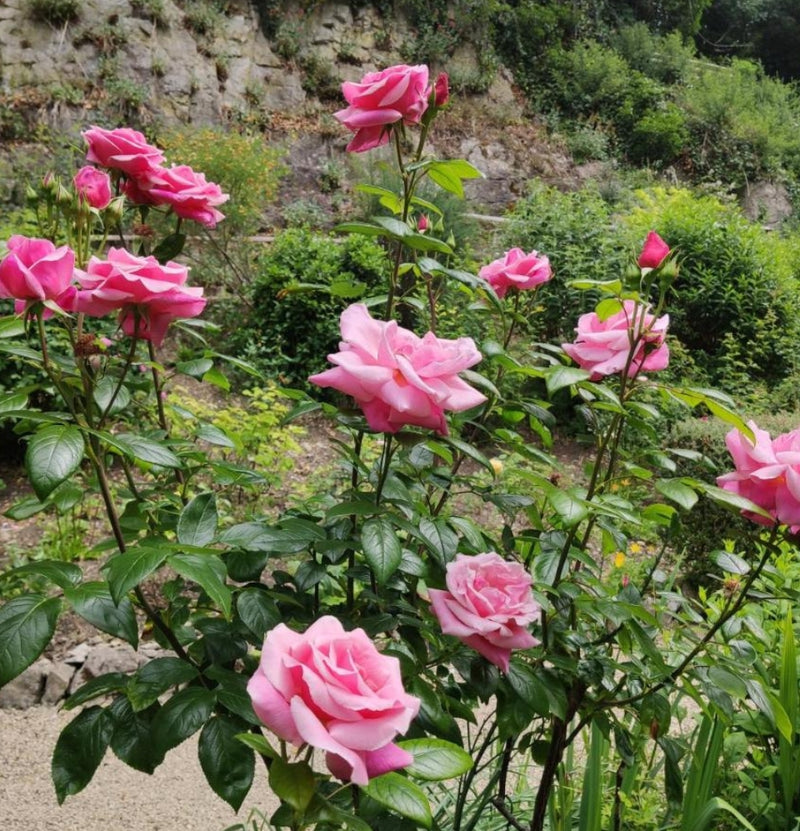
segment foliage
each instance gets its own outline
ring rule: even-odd
[[[59,27],[74,21],[78,18],[81,5],[79,0],[26,0],[29,13],[35,20],[51,24]]]
[[[308,376],[319,369],[319,357],[333,351],[339,339],[338,320],[340,312],[356,298],[370,295],[384,281],[388,264],[385,252],[373,241],[354,237],[336,241],[332,236],[316,234],[307,229],[297,228],[280,232],[270,246],[258,259],[254,281],[249,290],[250,314],[248,324],[231,333],[232,345],[236,352],[283,385],[305,385]]]
[[[632,25],[623,27],[613,34],[611,42],[616,52],[634,69],[663,84],[674,84],[687,81],[690,69],[690,64],[694,56],[693,50],[684,40],[678,32],[672,32],[665,36],[656,35],[644,22],[640,21]]]

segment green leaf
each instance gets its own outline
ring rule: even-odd
[[[61,732],[53,754],[51,772],[58,802],[62,804],[67,796],[80,792],[91,780],[101,761],[110,742],[114,727],[113,720],[109,712],[97,705],[83,711]]]
[[[200,585],[209,596],[222,610],[226,618],[230,620],[232,601],[232,594],[230,589],[226,584],[227,571],[219,555],[210,553],[205,555],[189,553],[181,553],[170,556],[168,560],[169,565],[182,576]]]
[[[526,705],[539,715],[547,716],[550,712],[550,705],[546,686],[537,676],[534,669],[526,664],[514,660],[510,665],[506,677],[512,689]]]
[[[426,517],[419,520],[419,531],[431,551],[436,557],[442,568],[455,557],[458,545],[458,536],[448,525],[445,519],[431,519]]]
[[[28,401],[28,397],[26,393],[14,393],[0,397],[0,413],[4,413],[17,410],[23,410],[26,408]]]
[[[13,315],[0,318],[0,338],[9,338],[21,336],[25,334],[25,323],[23,316]]]
[[[324,823],[328,826],[343,831],[373,831],[370,825],[350,811],[344,810],[334,805],[317,793],[313,799],[305,814],[305,820],[311,825],[315,823]]]
[[[432,828],[433,821],[429,802],[425,794],[419,787],[403,776],[395,772],[390,772],[371,780],[367,786],[361,789],[374,800],[390,810],[428,829]]]
[[[269,759],[276,759],[280,758],[279,754],[269,743],[262,733],[248,732],[246,733],[239,733],[236,738],[241,742],[250,747],[257,753]]]
[[[771,518],[770,514],[762,508],[739,494],[731,492],[715,486],[699,482],[698,487],[709,498],[716,503],[742,511],[756,514],[767,518]]]
[[[53,560],[42,560],[34,561],[0,573],[0,579],[30,575],[41,576],[63,589],[78,584],[82,578],[82,569],[76,564]]]
[[[212,358],[197,358],[192,360],[177,363],[175,367],[176,371],[199,380],[207,372],[214,366]]]
[[[215,446],[230,448],[235,448],[236,444],[228,436],[222,429],[211,424],[203,424],[199,426],[196,432],[197,438]]]
[[[122,598],[118,604],[113,600],[106,582],[86,582],[73,588],[66,588],[63,594],[78,615],[102,631],[125,640],[132,645],[135,650],[138,646],[138,625],[133,607],[128,598]]]
[[[236,609],[242,621],[257,639],[262,642],[267,632],[281,622],[282,616],[275,602],[264,589],[249,587],[240,592],[236,601]]]
[[[10,599],[0,609],[0,688],[21,673],[25,669],[38,657],[52,638],[61,609],[61,601],[57,598],[48,598],[33,594]]]
[[[698,496],[694,489],[685,484],[678,479],[661,479],[656,481],[655,486],[662,494],[686,510],[690,510],[698,500]]]
[[[51,425],[37,431],[29,441],[25,456],[25,465],[32,486],[39,499],[43,500],[60,484],[70,477],[79,467],[84,455],[84,441],[82,433],[77,427],[69,425]]]
[[[198,546],[204,546],[212,542],[216,534],[218,518],[215,495],[209,492],[200,494],[194,497],[182,510],[177,523],[177,533],[178,541],[183,544]]]
[[[73,709],[95,698],[102,697],[125,690],[130,679],[126,673],[118,672],[110,672],[90,680],[69,696],[63,703],[63,709],[68,710]]]
[[[216,665],[212,665],[207,668],[204,673],[206,677],[218,683],[214,691],[217,697],[218,703],[235,715],[252,725],[258,726],[262,724],[252,707],[252,701],[247,690],[249,678],[241,673]]]
[[[216,697],[214,693],[201,687],[189,687],[178,692],[161,707],[153,722],[153,740],[158,752],[165,753],[182,742],[201,728],[210,717],[216,702]]]
[[[719,666],[711,666],[708,671],[708,678],[714,685],[725,692],[736,700],[741,700],[745,698],[747,694],[747,689],[743,680],[729,671]]]
[[[274,759],[270,766],[269,773],[269,784],[274,793],[283,801],[289,804],[298,814],[302,816],[312,799],[316,788],[313,772],[306,763],[288,763],[281,759]]]
[[[113,437],[115,444],[124,453],[139,462],[160,467],[171,468],[180,468],[182,464],[179,458],[164,444],[155,440],[132,434],[121,434]]]
[[[549,395],[553,395],[557,391],[561,389],[589,379],[590,373],[583,369],[566,366],[556,366],[551,369],[546,371],[545,376],[546,387]]]
[[[364,555],[379,584],[385,584],[398,568],[402,558],[402,547],[392,524],[383,518],[367,520],[364,524],[361,535]]]
[[[427,738],[399,742],[398,746],[410,753],[414,758],[413,762],[404,769],[409,775],[425,780],[436,781],[454,778],[464,773],[472,767],[473,761],[470,755],[459,746],[441,739]]]
[[[142,546],[116,554],[110,558],[107,564],[108,574],[108,582],[111,595],[115,602],[119,603],[128,591],[140,583],[163,563],[168,551]]]
[[[158,261],[162,265],[180,255],[183,250],[187,238],[186,234],[175,232],[163,238],[153,250],[152,254]]]
[[[747,574],[750,570],[750,565],[742,558],[730,552],[724,551],[711,552],[711,558],[722,570],[732,574],[741,575]]]
[[[576,525],[584,520],[588,515],[589,511],[587,503],[583,500],[576,497],[568,491],[552,488],[547,494],[548,500],[561,519],[565,527],[570,527]]]
[[[173,656],[167,656],[154,659],[141,667],[137,671],[130,679],[127,686],[127,695],[134,710],[139,711],[145,710],[158,700],[160,696],[171,688],[191,681],[198,677],[198,670],[189,662]]]
[[[130,393],[124,385],[117,389],[118,385],[118,381],[110,376],[104,376],[97,383],[94,390],[94,399],[101,413],[107,412],[112,415],[123,411],[129,406],[131,398]]]
[[[239,723],[227,716],[214,716],[206,723],[199,738],[198,753],[201,766],[208,782],[214,792],[230,805],[237,812],[252,785],[255,769],[255,756],[252,749],[236,739],[241,730]]]
[[[112,750],[118,758],[134,769],[151,775],[164,759],[164,753],[157,749],[153,737],[153,722],[161,707],[156,704],[143,711],[135,711],[127,697],[121,696],[114,701],[109,709],[114,721],[114,731],[110,744]]]

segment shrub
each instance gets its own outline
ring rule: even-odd
[[[627,141],[627,154],[631,162],[648,165],[653,164],[664,166],[675,160],[687,145],[690,137],[683,112],[673,102],[667,102],[662,108],[648,110],[636,123]]]
[[[232,344],[236,352],[282,384],[305,385],[308,376],[321,368],[326,354],[335,350],[339,339],[339,315],[345,307],[381,283],[388,272],[388,261],[385,251],[374,241],[355,236],[339,240],[327,235],[316,235],[307,229],[289,229],[276,236],[275,241],[258,260],[256,277],[250,293],[251,312],[247,327],[241,326],[232,333]],[[300,284],[316,288],[299,290]]]
[[[29,0],[28,5],[29,14],[35,20],[57,26],[72,22],[78,18],[81,4],[79,0]]]
[[[665,36],[660,36],[652,32],[645,23],[640,21],[632,25],[623,27],[612,36],[611,44],[623,59],[634,69],[655,80],[665,84],[673,84],[682,82],[686,79],[694,52],[692,48],[686,44],[678,31]]]

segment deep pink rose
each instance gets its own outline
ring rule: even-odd
[[[177,216],[196,221],[209,228],[213,228],[226,217],[215,207],[229,200],[229,195],[223,193],[219,185],[207,181],[204,174],[195,172],[191,167],[183,165],[169,167],[157,167],[133,178],[123,186],[123,191],[133,203],[140,204],[168,205]]]
[[[666,368],[669,361],[669,350],[665,340],[670,316],[665,315],[657,319],[642,306],[631,300],[625,300],[622,309],[604,320],[600,319],[594,311],[580,316],[576,329],[577,337],[573,344],[561,344],[564,351],[582,368],[591,371],[590,379],[595,381],[605,376],[622,372],[629,363],[628,377],[633,378],[641,371],[658,371]]]
[[[428,231],[430,226],[430,222],[426,214],[422,214],[418,217],[417,224],[417,231],[423,234]]]
[[[642,268],[657,268],[670,253],[670,248],[655,231],[650,231],[647,237],[641,253],[636,263]]]
[[[92,257],[85,272],[77,272],[81,288],[75,296],[74,311],[94,316],[103,316],[114,311],[120,312],[120,324],[125,334],[152,341],[157,346],[161,344],[170,323],[177,318],[190,318],[199,315],[205,306],[202,288],[184,286],[188,276],[188,267],[170,261],[163,266],[153,257],[136,257],[125,250],[112,248],[108,250],[107,261]]]
[[[388,142],[391,125],[402,121],[407,124],[418,124],[427,107],[431,91],[428,66],[422,65],[414,66],[398,65],[365,76],[360,83],[346,82],[342,85],[342,93],[350,106],[333,114],[335,117],[355,134],[346,149],[351,152],[363,152],[382,145]]]
[[[13,298],[17,301],[15,308],[20,313],[27,305],[47,300],[52,301],[66,309],[70,307],[75,290],[71,284],[73,279],[75,258],[74,251],[67,246],[56,247],[51,241],[14,235],[7,242],[8,254],[0,263],[0,297]]]
[[[436,107],[442,107],[449,101],[449,79],[448,74],[443,72],[438,75],[434,85],[434,103]]]
[[[301,635],[280,624],[269,632],[264,643],[259,667],[248,683],[248,690],[255,712],[264,724],[280,738],[297,746],[306,744],[326,752],[326,765],[337,778],[364,786],[373,777],[406,766],[414,760],[411,755],[394,744],[395,737],[406,732],[419,709],[420,700],[404,692],[398,659],[380,653],[363,630],[345,631],[337,618],[326,616],[317,620]]]
[[[533,289],[551,279],[552,272],[548,257],[543,255],[539,255],[535,250],[527,254],[521,248],[513,248],[500,258],[481,268],[478,275],[487,281],[495,291],[499,298],[503,298],[509,289],[526,290]]]
[[[73,183],[78,194],[93,208],[102,210],[110,204],[112,196],[111,181],[108,174],[92,166],[88,165],[81,168],[73,178]]]
[[[347,308],[341,315],[342,342],[338,353],[328,355],[328,360],[336,367],[310,377],[310,381],[322,387],[331,387],[355,398],[373,430],[394,433],[407,424],[433,429],[445,435],[448,431],[444,410],[464,411],[481,403],[487,399],[456,374],[481,361],[481,356],[471,338],[452,340],[439,339],[430,331],[422,338],[393,322],[374,321],[364,304],[356,304]]]
[[[446,566],[446,590],[430,589],[429,594],[433,610],[444,633],[457,637],[503,671],[508,673],[511,650],[531,648],[540,642],[527,630],[530,624],[539,619],[541,609],[531,593],[532,579],[521,563],[505,561],[498,553],[491,552],[470,556],[460,554]]]
[[[772,439],[768,432],[758,428],[754,421],[747,423],[754,434],[755,442],[751,441],[738,430],[731,430],[726,436],[726,444],[733,458],[735,471],[717,478],[718,486],[748,499],[769,513],[778,522],[789,526],[794,534],[800,527],[800,428]],[[769,518],[745,510],[744,515],[760,524],[771,524]]]
[[[143,134],[130,128],[121,128],[108,130],[94,126],[82,134],[88,145],[87,160],[106,168],[118,170],[130,176],[140,175],[161,163],[164,159],[162,151],[147,142]]]

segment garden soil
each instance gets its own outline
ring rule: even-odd
[[[257,767],[253,788],[238,814],[212,792],[206,782],[198,760],[196,736],[169,752],[163,764],[150,776],[129,768],[108,751],[92,781],[81,793],[67,798],[62,806],[58,805],[50,775],[50,760],[60,731],[76,714],[52,707],[38,706],[24,711],[0,709],[0,827],[5,831],[219,831],[246,822],[252,809],[256,809],[268,817],[278,806],[268,787],[266,770]]]

